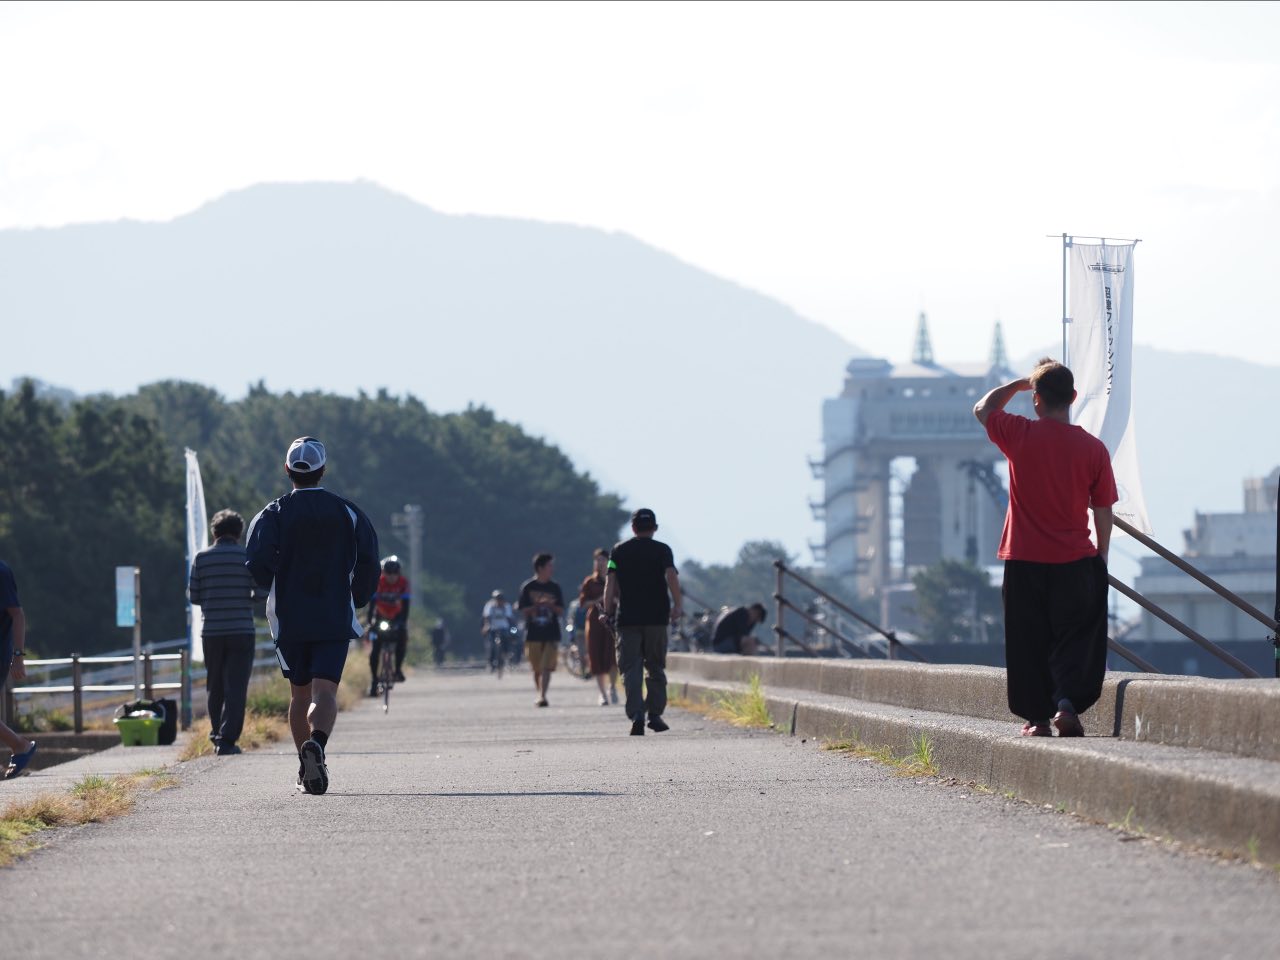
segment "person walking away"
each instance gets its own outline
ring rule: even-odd
[[[975,405],[974,414],[1009,462],[1009,503],[997,557],[1004,561],[1003,588],[1008,701],[1011,711],[1024,719],[1023,736],[1052,736],[1052,727],[1064,738],[1085,735],[1078,715],[1092,707],[1101,694],[1106,665],[1108,572],[1107,559],[1117,490],[1106,445],[1070,421],[1069,410],[1076,397],[1072,372],[1061,364],[1044,357],[1029,376],[994,388]],[[1004,408],[1018,392],[1032,391],[1036,420],[1007,413]],[[1096,546],[1089,534],[1090,511],[1096,536]]]
[[[669,625],[678,622],[682,615],[682,598],[678,575],[670,546],[653,538],[658,526],[654,512],[646,507],[634,511],[631,520],[633,538],[616,545],[610,553],[603,604],[605,621],[617,634],[617,662],[623,677],[626,715],[632,721],[631,736],[644,736],[647,715],[649,728],[658,733],[670,728],[662,718],[667,698],[667,683],[665,670]]]
[[[539,553],[533,558],[534,577],[522,584],[517,604],[519,613],[524,617],[526,625],[525,653],[538,694],[535,706],[548,707],[547,693],[551,677],[556,668],[561,636],[560,621],[564,608],[563,593],[558,583],[551,579],[554,573],[554,556],[548,553]]]
[[[500,678],[502,673],[501,667],[512,625],[513,613],[510,604],[506,602],[501,591],[495,588],[482,610],[482,635],[485,639],[490,672],[497,671]]]
[[[614,638],[602,615],[602,607],[609,557],[609,552],[601,547],[595,551],[593,557],[593,571],[581,584],[578,598],[579,608],[585,610],[584,629],[588,671],[596,680],[599,690],[599,706],[606,706],[611,702],[617,704],[617,680],[618,674]]]
[[[402,669],[407,649],[407,618],[409,614],[411,595],[410,581],[402,573],[401,564],[397,556],[389,556],[382,561],[380,577],[367,618],[367,624],[370,628],[377,622],[386,621],[390,625],[387,631],[377,630],[374,641],[370,645],[370,659],[371,685],[369,696],[374,697],[378,696],[379,657],[383,644],[395,643],[395,668],[394,679],[397,683],[406,681]]]
[[[444,619],[440,617],[431,631],[430,638],[434,666],[438,668],[443,665],[449,641],[448,631]]]
[[[238,743],[243,727],[247,694],[255,654],[255,629],[252,604],[258,592],[246,565],[246,552],[240,541],[245,519],[238,513],[225,508],[210,520],[214,544],[196,555],[191,568],[188,590],[191,603],[201,607],[203,618],[201,634],[207,673],[206,685],[210,738],[219,756],[241,754]]]
[[[289,724],[300,760],[298,788],[309,794],[325,794],[329,781],[325,751],[336,721],[338,689],[351,640],[364,635],[356,613],[370,602],[379,578],[378,539],[372,524],[355,504],[320,487],[327,463],[326,447],[314,437],[302,437],[290,443],[284,465],[294,490],[266,506],[251,522],[247,540],[247,567],[259,586],[270,589],[266,609],[282,673],[290,682]]]
[[[760,603],[754,603],[750,607],[740,606],[723,610],[716,619],[712,636],[712,648],[714,652],[724,654],[738,654],[746,656],[754,656],[758,652],[759,643],[752,632],[756,626],[764,621],[767,614],[764,606]]]
[[[26,679],[25,658],[25,641],[26,627],[25,614],[19,600],[15,576],[7,564],[0,560],[0,694],[2,694],[5,680],[11,677],[14,683]],[[23,775],[37,750],[36,742],[22,737],[0,721],[0,741],[9,748],[11,754],[3,779],[8,779]]]

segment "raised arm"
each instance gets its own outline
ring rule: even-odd
[[[1021,378],[995,388],[990,391],[980,399],[974,407],[973,412],[978,421],[985,427],[988,419],[993,412],[1003,409],[1017,393],[1032,390],[1032,386],[1028,378]]]

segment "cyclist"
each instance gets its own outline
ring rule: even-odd
[[[506,638],[509,636],[513,617],[511,606],[504,598],[500,590],[494,589],[482,612],[482,634],[486,641],[490,671],[500,670],[506,650]]]
[[[400,561],[394,554],[382,560],[378,586],[369,609],[367,624],[371,627],[375,622],[386,621],[391,625],[389,631],[373,631],[370,656],[371,682],[370,696],[377,697],[378,661],[383,643],[395,642],[395,682],[405,682],[402,668],[407,648],[407,621],[410,606],[411,592],[409,579],[402,575]]]

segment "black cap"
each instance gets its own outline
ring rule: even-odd
[[[632,525],[657,525],[656,517],[653,511],[648,508],[640,508],[633,512],[631,519]]]

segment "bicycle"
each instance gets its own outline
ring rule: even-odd
[[[502,679],[506,658],[506,649],[504,639],[508,631],[503,629],[491,629],[488,633],[488,653],[491,672],[496,672],[498,679]]]
[[[376,684],[382,695],[384,713],[389,712],[389,703],[390,693],[395,684],[396,675],[395,656],[395,640],[391,625],[388,621],[383,620],[378,625],[375,642],[379,643],[379,653],[377,665]],[[371,629],[371,636],[375,632]]]

